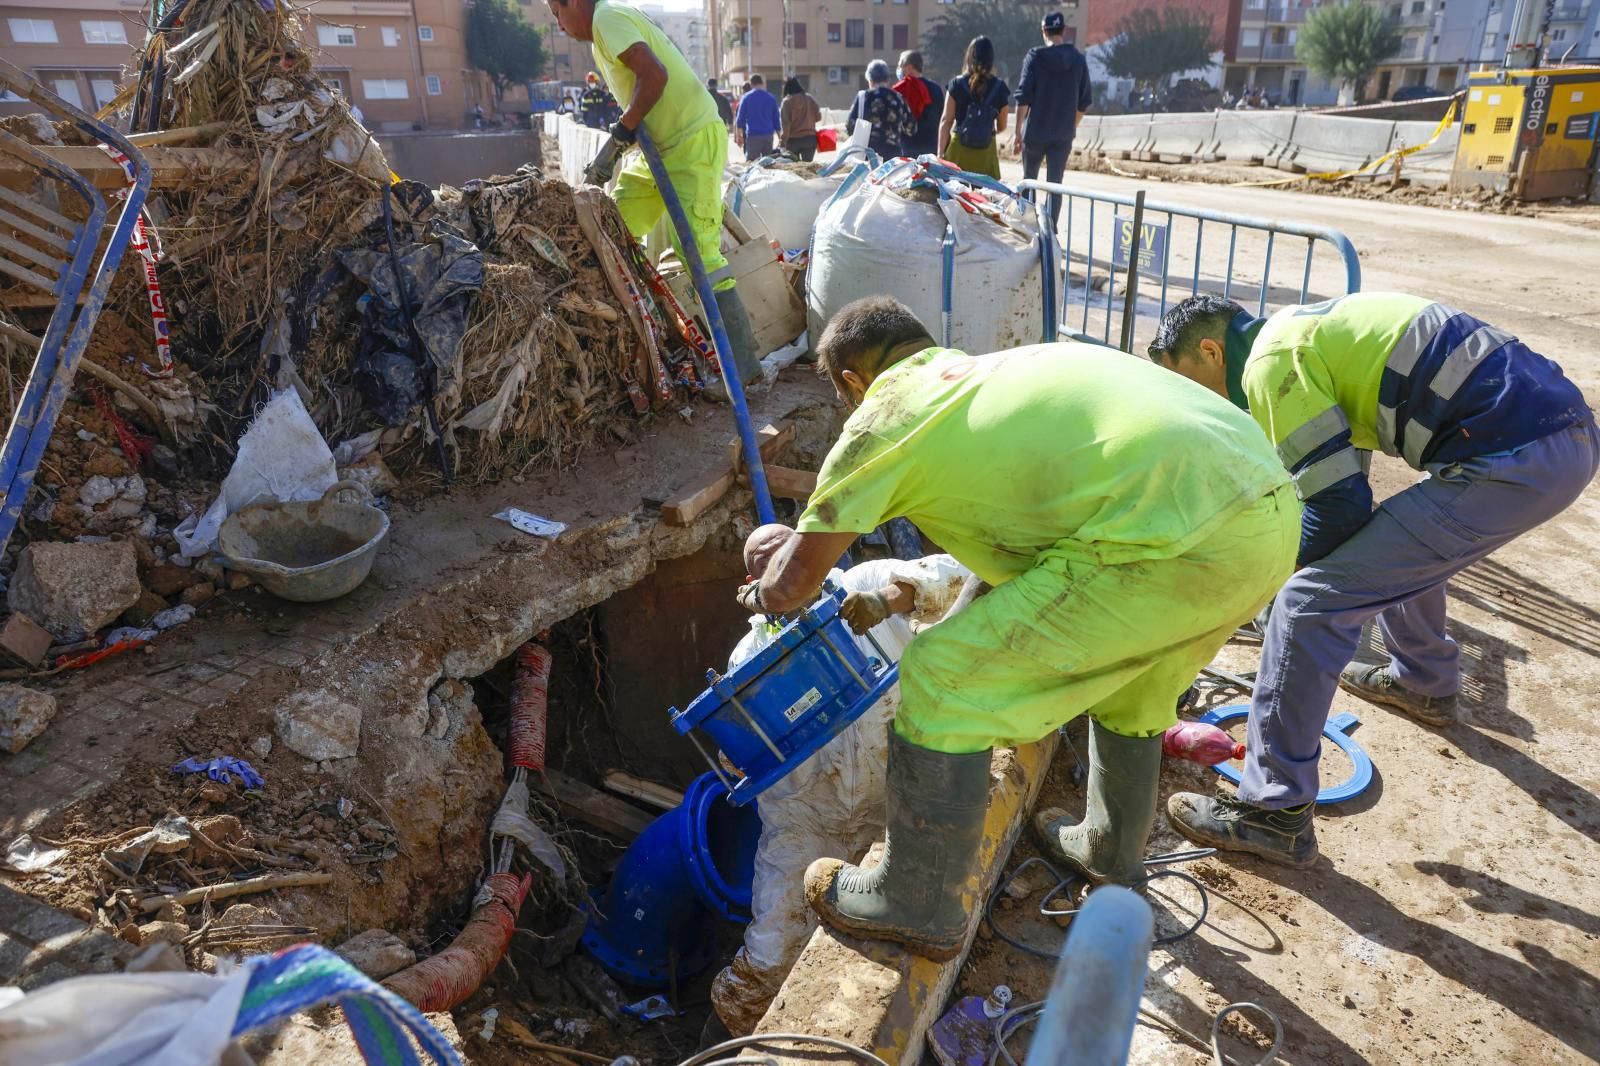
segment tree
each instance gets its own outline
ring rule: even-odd
[[[1325,77],[1341,81],[1354,99],[1358,100],[1365,82],[1383,61],[1397,54],[1401,46],[1401,38],[1393,23],[1377,8],[1352,0],[1320,6],[1309,14],[1296,43],[1296,56],[1313,72]]]
[[[1010,81],[1013,89],[1024,57],[1028,50],[1043,43],[1040,27],[1044,13],[1061,10],[1059,0],[992,0],[981,3],[958,3],[943,7],[938,18],[931,24],[922,44],[926,76],[945,83],[961,73],[965,52],[971,40],[979,36],[988,36],[995,46],[997,75]]]
[[[494,87],[496,103],[500,102],[507,87],[531,80],[543,72],[546,62],[542,36],[539,30],[524,19],[510,0],[478,0],[469,7],[466,35],[468,58],[473,65],[486,73]]]
[[[1215,65],[1212,56],[1217,47],[1214,41],[1214,21],[1209,13],[1189,8],[1170,6],[1165,8],[1139,7],[1122,16],[1114,26],[1115,34],[1103,50],[1102,63],[1107,73],[1115,77],[1132,79],[1138,88],[1152,87],[1179,72],[1207,69]]]

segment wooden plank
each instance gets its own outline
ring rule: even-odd
[[[619,770],[611,770],[603,777],[603,784],[605,788],[664,810],[672,810],[683,803],[683,792],[667,786],[635,776]]]
[[[607,794],[554,770],[546,770],[543,775],[546,793],[554,798],[563,810],[593,827],[624,839],[633,839],[653,822],[656,816],[618,798]]]
[[[151,147],[142,151],[151,168],[153,188],[173,187],[220,169],[232,171],[258,166],[257,157],[241,151],[229,149],[177,147]],[[80,146],[62,147],[40,146],[41,151],[84,176],[99,189],[120,190],[127,187],[127,179],[119,165],[98,148]],[[7,153],[0,153],[0,185],[16,189],[30,188],[38,176],[38,170],[23,160]]]
[[[809,501],[810,497],[815,490],[818,476],[816,472],[799,470],[782,466],[768,465],[764,468],[770,493],[775,497],[793,500],[804,503]],[[749,485],[748,477],[742,472],[738,476],[738,483],[745,488]]]
[[[735,468],[739,461],[739,442],[736,436],[728,445],[728,465],[721,469],[708,472],[679,491],[661,506],[662,520],[670,525],[686,526],[723,498],[736,484]],[[760,449],[764,462],[776,457],[794,438],[795,430],[793,423],[786,422],[777,428],[767,424],[757,431],[761,440]]]

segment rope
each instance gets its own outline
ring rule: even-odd
[[[1345,171],[1311,172],[1282,179],[1254,182],[1230,183],[1228,187],[1271,187],[1290,184],[1303,180],[1338,181],[1375,172],[1388,162],[1396,161],[1429,147],[1439,139],[1452,123],[1459,105],[1459,98],[1453,100],[1444,117],[1425,141],[1385,153],[1358,169]]]

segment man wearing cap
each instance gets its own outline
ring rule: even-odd
[[[1460,675],[1458,648],[1446,633],[1446,580],[1571,505],[1595,476],[1600,447],[1592,412],[1557,364],[1468,313],[1419,297],[1393,293],[1357,293],[1316,304],[1286,307],[1263,321],[1219,296],[1191,297],[1169,311],[1149,349],[1150,358],[1247,409],[1277,449],[1305,506],[1299,568],[1276,597],[1265,629],[1260,669],[1252,697],[1245,767],[1237,799],[1177,792],[1168,801],[1168,821],[1190,840],[1222,849],[1248,852],[1286,866],[1310,866],[1318,857],[1312,817],[1319,785],[1320,738],[1336,686],[1435,728],[1454,723]],[[1374,509],[1365,458],[1377,447],[1427,476]],[[1376,667],[1352,664],[1363,624],[1376,618],[1390,661]]]
[[[1065,18],[1059,11],[1044,15],[1041,26],[1044,44],[1031,49],[1025,56],[1015,100],[1018,107],[1012,151],[1021,153],[1025,179],[1037,179],[1041,162],[1045,165],[1047,182],[1058,183],[1062,180],[1076,129],[1093,101],[1090,80],[1084,56],[1065,39]],[[1049,213],[1053,227],[1059,218],[1060,196],[1049,196]]]
[[[721,185],[727,154],[727,130],[719,118],[718,107],[680,50],[646,14],[621,0],[545,0],[560,29],[581,42],[590,42],[601,75],[626,110],[610,129],[611,137],[589,168],[589,179],[602,187],[616,176],[612,194],[626,227],[637,237],[650,232],[666,212],[662,194],[641,152],[617,172],[621,155],[636,143],[641,124],[656,148],[692,231],[694,242],[710,278],[740,378],[747,386],[761,380],[761,370],[754,332],[721,249],[723,208]],[[726,385],[718,378],[706,390],[710,397],[726,396]],[[671,238],[681,260],[685,255],[674,226]]]

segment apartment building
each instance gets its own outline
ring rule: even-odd
[[[741,82],[754,72],[773,80],[791,72],[824,107],[847,107],[864,84],[864,69],[871,60],[881,57],[892,64],[902,50],[917,48],[950,3],[982,3],[986,0],[707,0],[707,20],[711,23],[717,71],[727,84]],[[1064,0],[1062,8],[1068,19],[1070,39],[1078,39],[1085,26],[1087,0]],[[929,75],[945,81],[958,71],[928,71]]]
[[[1404,87],[1427,87],[1446,94],[1465,84],[1467,71],[1482,63],[1499,64],[1509,47],[1515,0],[1366,0],[1383,10],[1402,35],[1399,53],[1379,67],[1364,89],[1368,99],[1385,100]],[[1279,105],[1326,105],[1339,102],[1340,86],[1308,72],[1294,54],[1299,31],[1320,0],[1244,0],[1238,39],[1224,85],[1235,92],[1259,86]],[[1548,62],[1600,56],[1600,0],[1550,0],[1548,7]]]
[[[325,0],[304,10],[307,45],[315,51],[315,68],[359,108],[368,126],[381,132],[421,128],[449,129],[469,127],[476,105],[493,111],[492,91],[485,78],[468,64],[465,43],[466,7],[462,0]],[[69,102],[92,111],[114,98],[145,36],[143,0],[61,0],[49,7],[21,0],[0,0],[0,56],[31,73]],[[0,114],[30,109],[16,100],[0,100]]]

